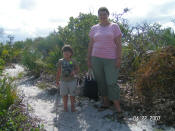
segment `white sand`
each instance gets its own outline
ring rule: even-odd
[[[63,108],[62,99],[58,93],[57,94],[55,89],[51,92],[56,92],[52,95],[49,90],[44,90],[40,89],[34,85],[33,86],[31,82],[28,78],[24,78],[18,82],[18,89],[23,92],[25,96],[24,100],[27,106],[27,103],[33,108],[32,115],[36,116],[42,120],[45,128],[48,131],[143,131],[145,128],[145,131],[163,131],[163,130],[153,127],[155,123],[147,120],[145,121],[140,121],[133,124],[130,122],[125,122],[128,124],[122,124],[116,121],[117,120],[113,121],[112,120],[103,118],[104,116],[108,114],[112,114],[112,110],[107,110],[100,112],[98,112],[96,108],[93,107],[94,104],[99,104],[99,102],[90,101],[86,99],[82,99],[79,104],[77,102],[76,109],[79,110],[75,113],[71,113],[70,110],[70,102],[69,105],[69,112],[62,112]],[[6,69],[4,72],[9,74],[11,76],[17,76],[17,74],[24,71],[23,67],[19,65],[15,65],[15,69]],[[171,127],[166,127],[166,131],[175,131],[175,129]],[[57,109],[57,114],[56,112]]]

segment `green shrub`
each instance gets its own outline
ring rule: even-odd
[[[2,73],[3,68],[4,69],[5,62],[1,57],[0,60],[0,76]]]
[[[39,120],[37,121],[30,117],[26,111],[25,112],[25,107],[22,103],[22,98],[18,97],[16,93],[16,87],[11,83],[13,82],[12,78],[6,78],[6,77],[1,80],[0,81],[0,131],[9,131],[28,130],[36,130],[43,129],[43,126],[40,126],[39,121]]]
[[[41,57],[39,53],[34,50],[26,50],[23,52],[22,61],[21,61],[23,65],[27,67],[32,74],[37,77],[38,76],[40,76],[41,71],[42,73],[43,68],[41,68],[45,65],[42,63],[45,63],[41,60],[40,56]]]
[[[7,110],[8,109],[10,105],[12,105],[17,97],[16,90],[15,86],[12,86],[12,81],[11,79],[7,79],[6,77],[4,78],[0,81],[1,85],[0,83],[0,111],[5,110]]]
[[[137,88],[143,96],[148,97],[152,97],[162,93],[164,95],[170,95],[174,93],[175,93],[175,51],[175,47],[171,46],[165,48],[154,52],[148,55],[143,59],[141,64],[137,72],[136,73],[136,86]]]
[[[53,50],[49,52],[49,55],[46,59],[47,62],[45,71],[49,72],[47,73],[53,73],[51,74],[55,73],[56,69],[57,70],[56,66],[57,67],[56,65],[58,61],[58,58],[59,60],[62,56],[62,54],[61,47],[60,49],[57,45]]]

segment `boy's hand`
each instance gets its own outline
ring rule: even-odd
[[[74,76],[76,74],[75,71],[72,71],[71,74],[71,76]]]
[[[56,85],[58,86],[59,85],[59,81],[56,81]]]

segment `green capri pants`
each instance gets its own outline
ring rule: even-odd
[[[103,97],[103,96],[107,96],[109,100],[119,100],[120,98],[120,89],[118,84],[117,83],[118,76],[119,70],[115,65],[116,61],[115,59],[108,59],[96,57],[92,56],[91,60],[93,72],[94,72],[95,78],[97,82],[98,86],[99,95]]]

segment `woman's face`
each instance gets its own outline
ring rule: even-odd
[[[108,20],[108,13],[105,11],[100,11],[98,15],[100,22],[107,22]]]

